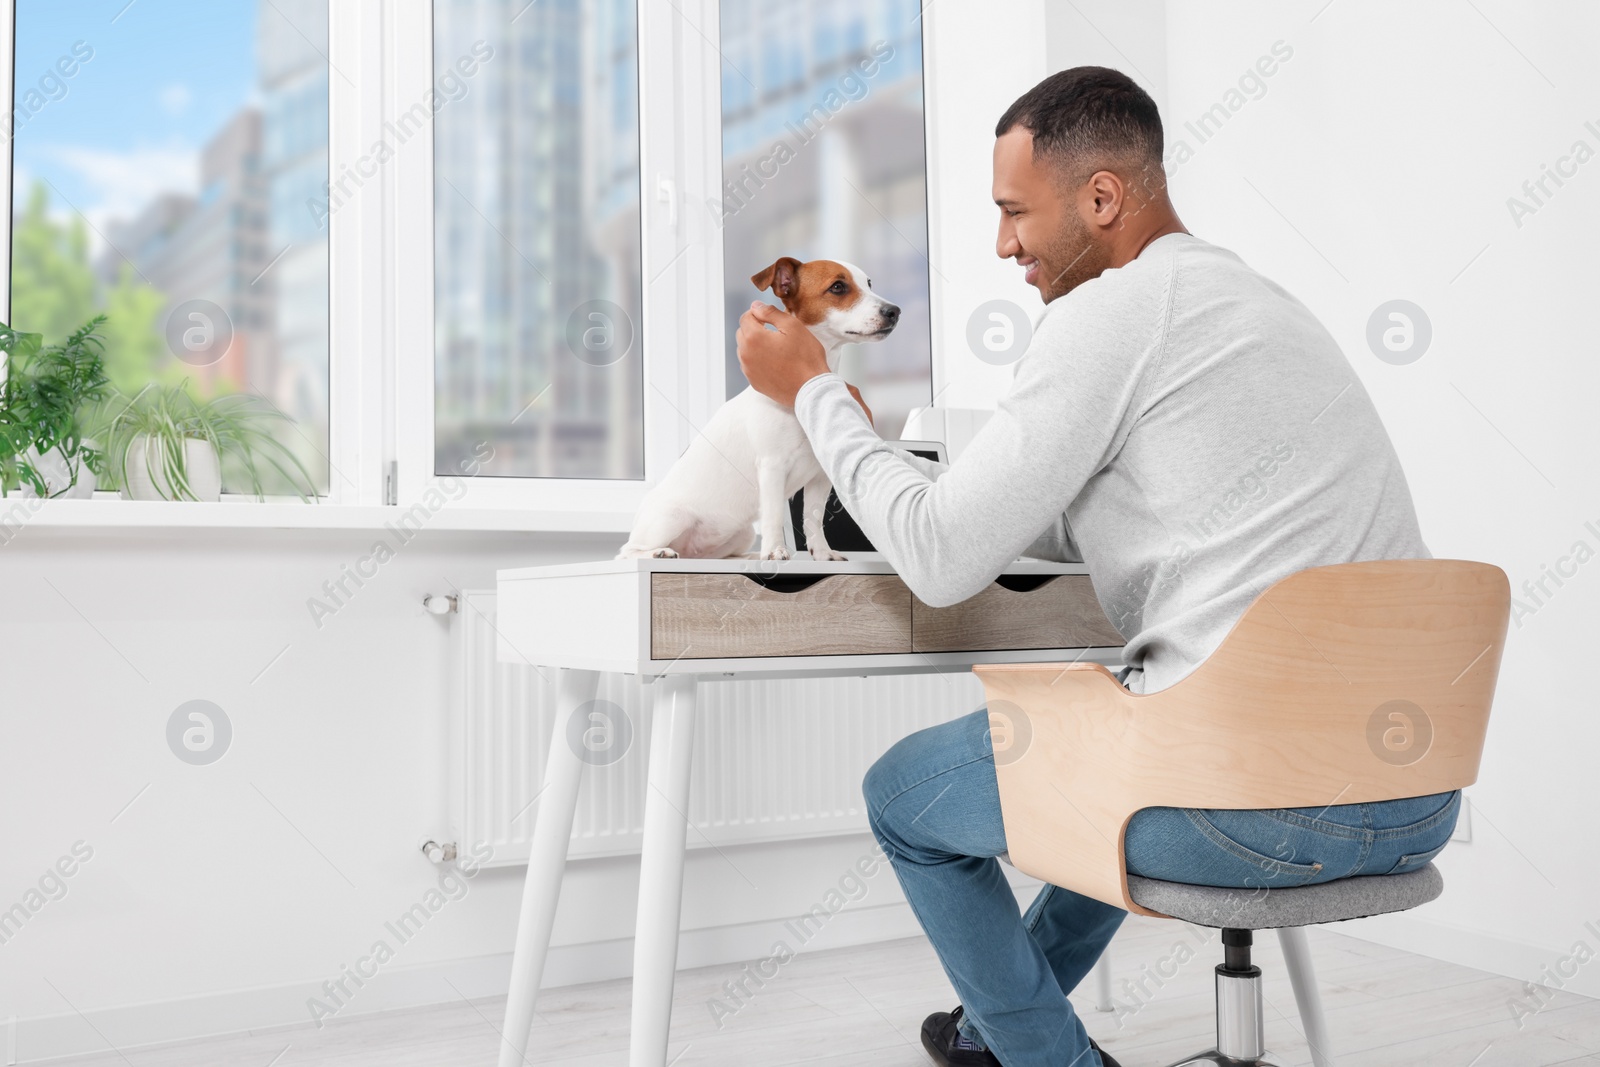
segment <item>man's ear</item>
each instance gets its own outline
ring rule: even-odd
[[[1087,221],[1102,228],[1110,227],[1120,220],[1124,208],[1138,206],[1129,201],[1123,179],[1113,171],[1103,170],[1093,173],[1083,188],[1082,202],[1091,216]]]
[[[798,292],[798,278],[801,262],[792,257],[782,257],[752,277],[751,282],[759,290],[770,290],[787,304]]]

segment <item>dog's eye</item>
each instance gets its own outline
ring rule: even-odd
[[[837,281],[830,286],[828,291],[837,294],[843,294],[849,291],[846,283],[842,281]]]

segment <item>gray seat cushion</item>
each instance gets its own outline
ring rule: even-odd
[[[1202,926],[1254,930],[1308,926],[1406,910],[1434,900],[1442,893],[1443,877],[1431,863],[1417,870],[1395,875],[1353,877],[1302,887],[1254,890],[1207,887],[1128,876],[1129,895],[1138,904],[1153,911]]]

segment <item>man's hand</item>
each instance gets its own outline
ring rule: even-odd
[[[738,358],[746,378],[756,390],[782,405],[793,408],[798,391],[809,379],[828,372],[826,354],[821,344],[798,319],[784,311],[758,301],[741,317],[736,337]]]

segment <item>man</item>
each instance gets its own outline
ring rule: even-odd
[[[1404,474],[1371,401],[1331,336],[1302,304],[1231,254],[1187,233],[1166,194],[1161,121],[1152,98],[1119,71],[1085,66],[1052,75],[1014,103],[996,126],[993,197],[1001,211],[997,254],[1015,260],[1048,305],[1005,400],[955,464],[943,469],[885,445],[807,330],[783,312],[758,303],[742,318],[737,346],[749,382],[796,413],[843,503],[920,599],[941,606],[973,596],[1021,554],[1086,562],[1102,606],[1127,641],[1125,684],[1136,693],[1172,686],[1214,650],[1246,606],[1273,581],[1304,568],[1357,560],[1426,557]],[[871,768],[863,785],[872,827],[964,1006],[925,1021],[922,1040],[937,1063],[1015,1067],[1115,1067],[1089,1038],[1067,999],[1120,925],[1122,910],[1048,885],[1022,916],[996,859],[1006,848],[985,711],[904,738]],[[1457,819],[1457,794],[1279,812],[1144,810],[1125,835],[1128,870],[1150,878],[1231,887],[1279,887],[1416,868],[1444,846]]]

